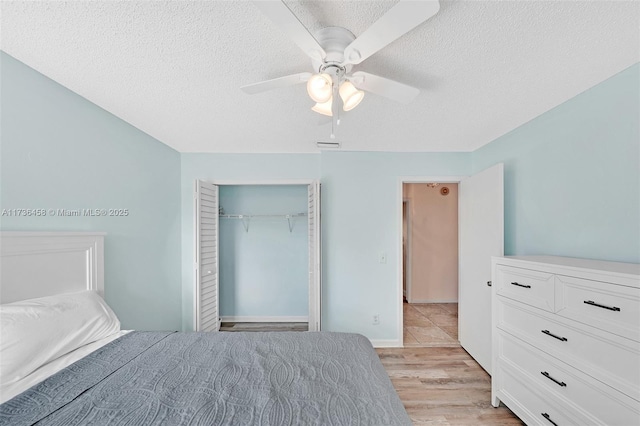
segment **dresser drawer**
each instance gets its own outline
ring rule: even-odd
[[[598,420],[579,410],[568,407],[559,400],[551,398],[550,394],[539,385],[533,382],[519,371],[507,365],[502,365],[493,373],[497,382],[496,396],[506,405],[522,420],[528,425],[567,426],[578,426],[601,425]]]
[[[497,327],[510,333],[567,363],[586,372],[595,378],[635,399],[640,401],[640,343],[616,336],[606,332],[575,324],[557,317],[551,318],[552,314],[541,312],[533,308],[528,308],[498,297],[497,316]]]
[[[557,291],[557,304],[556,308],[557,314],[636,341],[640,341],[640,289],[580,278],[557,275],[556,279]]]
[[[524,375],[529,376],[532,382],[536,383],[544,389],[544,393],[550,397],[554,394],[562,400],[570,401],[577,406],[606,425],[620,425],[624,426],[636,424],[640,418],[640,402],[631,399],[570,366],[563,363],[530,345],[501,332],[499,340],[499,357],[520,369]]]
[[[496,273],[495,282],[497,294],[551,312],[554,310],[554,275],[537,271],[501,265],[496,265]]]

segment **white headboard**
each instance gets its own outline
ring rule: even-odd
[[[0,303],[7,303],[27,299],[90,289],[98,291],[104,297],[104,233],[66,232],[0,232]]]

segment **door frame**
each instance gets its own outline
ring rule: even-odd
[[[278,186],[282,185],[309,186],[321,181],[317,179],[269,179],[259,180],[237,179],[210,179],[203,178],[195,180],[202,180],[217,186]],[[316,304],[321,308],[316,309],[316,317],[311,319],[311,312],[309,312],[308,323],[311,324],[311,320],[318,324],[318,331],[320,331],[322,326],[322,311],[321,307],[322,297],[322,275],[320,271],[318,278],[313,281],[314,288],[309,288],[309,304],[313,295]],[[318,254],[319,270],[322,271],[321,240],[322,236],[320,231],[317,236],[320,249]],[[194,329],[195,331],[197,321],[196,317],[197,313],[197,299],[194,297]],[[317,225],[321,232],[321,220],[319,220]],[[321,217],[321,211],[318,211],[318,216]],[[318,194],[318,200],[320,200],[320,194]],[[321,206],[321,202],[318,204]]]
[[[403,274],[403,282],[407,281],[406,282],[406,298],[408,303],[411,303],[412,298],[411,297],[411,216],[410,209],[412,204],[410,199],[405,198],[403,193],[403,201],[402,199],[403,210],[406,203],[406,211],[403,217],[403,222],[406,217],[407,223],[407,239],[404,243],[403,250],[406,250],[406,258],[402,258],[404,263],[401,267],[403,267],[403,273],[406,266],[406,278]],[[404,229],[404,223],[403,225],[403,231]]]
[[[398,251],[397,262],[398,278],[397,283],[398,305],[398,337],[399,346],[404,348],[404,335],[403,331],[404,327],[403,302],[403,280],[402,255],[403,249],[402,245],[403,227],[403,219],[402,210],[404,198],[403,183],[459,183],[468,176],[454,175],[456,176],[402,176],[398,177],[396,195],[397,221],[397,237]],[[409,284],[407,280],[407,289]],[[410,267],[406,269],[410,270]]]

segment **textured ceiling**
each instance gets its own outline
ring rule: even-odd
[[[309,109],[314,104],[307,96],[304,84],[255,95],[246,95],[239,86],[312,69],[307,56],[249,1],[1,1],[1,48],[7,53],[175,149],[184,152],[317,152],[316,141],[328,141],[331,125]],[[471,151],[491,141],[639,61],[640,57],[640,4],[636,1],[441,1],[440,13],[354,68],[394,79],[422,89],[420,95],[408,106],[368,93],[359,107],[343,115],[337,134],[343,150],[399,151]],[[326,26],[343,26],[358,36],[395,3],[391,1],[286,1],[289,7],[312,32]]]

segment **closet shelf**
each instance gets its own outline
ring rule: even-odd
[[[277,218],[287,219],[288,223],[289,231],[292,232],[296,219],[302,217],[306,217],[308,213],[294,213],[292,214],[269,214],[271,215],[259,214],[246,215],[240,214],[220,214],[218,218],[225,219],[237,219],[241,220],[246,232],[250,231],[249,230],[249,224],[252,219],[279,219]]]

